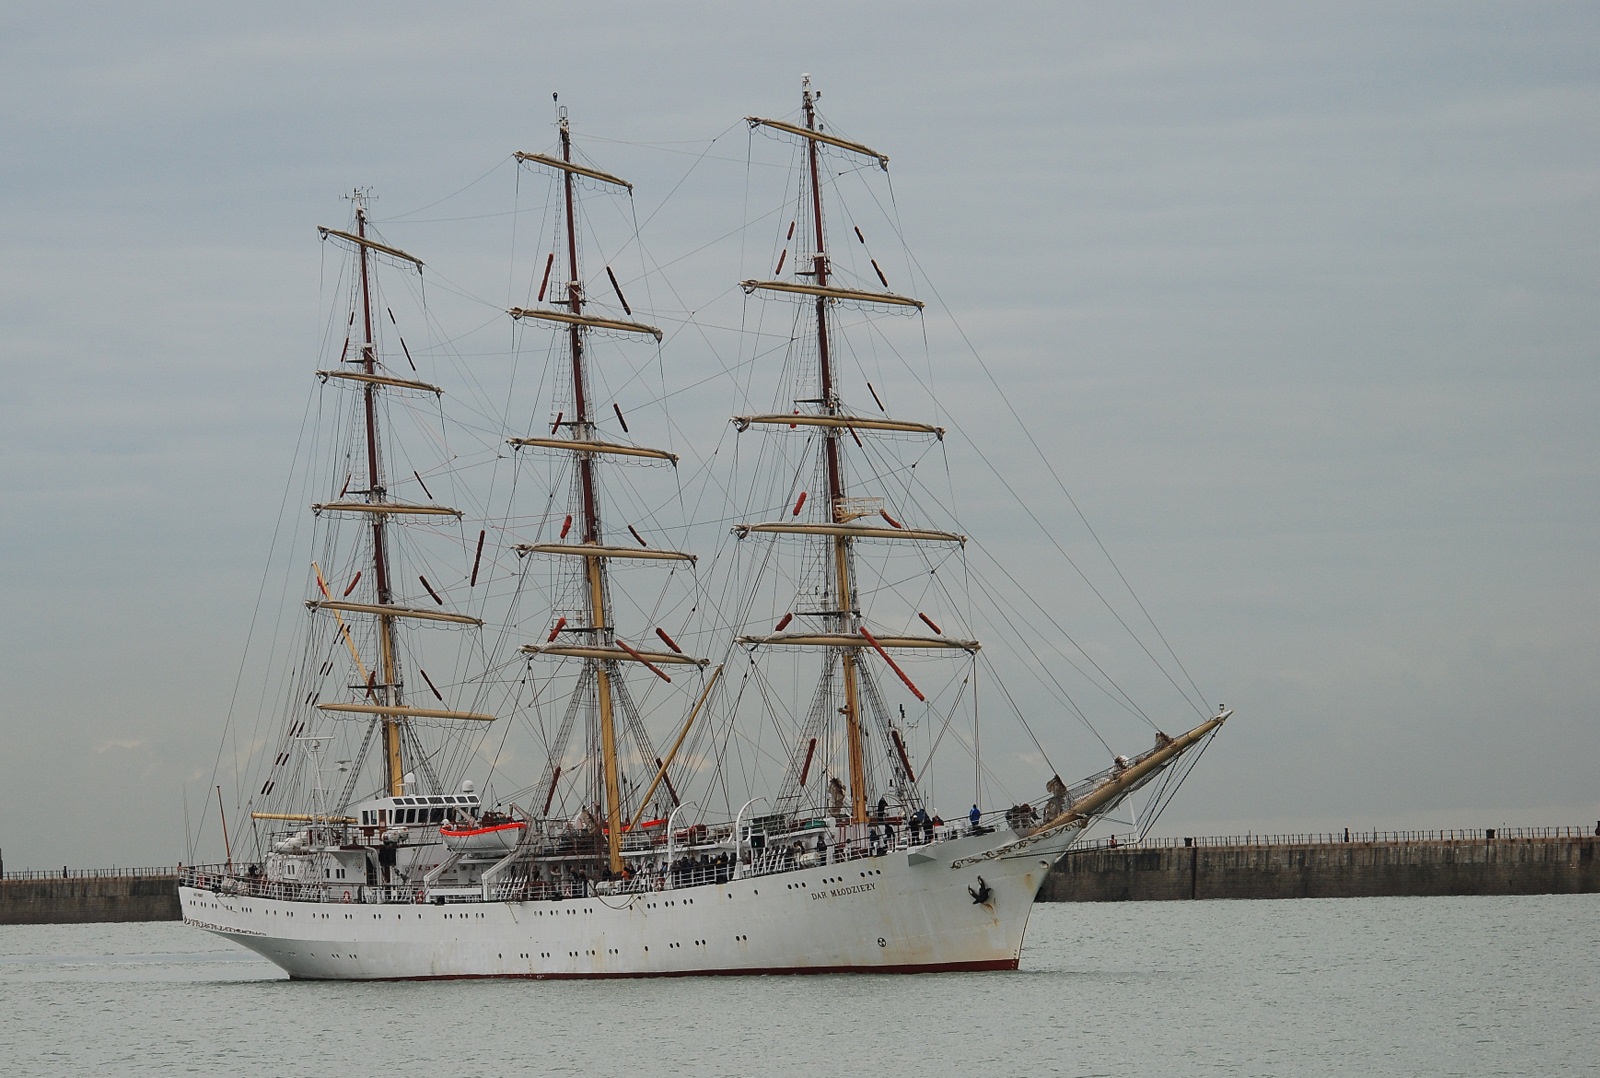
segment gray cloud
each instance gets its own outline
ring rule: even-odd
[[[81,7],[9,15],[0,56],[1,339],[8,379],[0,404],[0,578],[10,614],[0,632],[7,864],[164,862],[180,856],[183,784],[196,811],[215,758],[320,341],[325,266],[311,226],[342,221],[341,192],[376,184],[380,220],[456,196],[384,229],[429,258],[435,314],[493,386],[509,335],[490,309],[508,296],[509,231],[510,151],[548,142],[549,92],[559,89],[594,151],[638,183],[641,220],[689,173],[645,237],[677,295],[714,325],[741,266],[738,239],[689,254],[741,223],[746,138],[737,117],[790,110],[800,70],[815,74],[833,119],[892,154],[896,208],[914,253],[1204,690],[1241,710],[1162,825],[1167,831],[1584,822],[1598,815],[1590,775],[1600,703],[1596,323],[1600,113],[1593,6],[1438,5],[1297,7],[825,6],[806,16],[739,5],[595,6],[562,17],[518,6]],[[926,322],[938,394],[1075,555],[1094,561],[1092,546],[941,313]],[[1009,560],[1067,572],[957,438],[950,450],[964,524]],[[1134,651],[1065,575],[1042,583],[1062,621],[1141,686]],[[673,400],[680,426],[719,437],[732,390],[720,383]],[[1100,767],[1095,742],[1065,723],[1047,748],[1066,770]],[[711,331],[671,352],[682,385],[732,342]],[[1183,717],[1157,678],[1138,698],[1176,723]],[[1144,744],[1145,732],[1110,719],[1107,730]],[[237,707],[253,714],[258,683],[246,681]],[[766,228],[742,257],[765,258]]]

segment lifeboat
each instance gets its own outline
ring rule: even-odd
[[[487,817],[477,822],[466,820],[442,824],[439,828],[439,834],[447,849],[459,853],[481,853],[503,855],[515,849],[526,832],[527,822],[503,818],[493,819]]]

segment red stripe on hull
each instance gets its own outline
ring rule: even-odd
[[[530,979],[534,980],[575,979],[630,979],[666,977],[799,975],[822,974],[912,974],[1005,971],[1013,971],[1019,968],[1019,958],[980,961],[872,966],[734,968],[699,970],[617,973],[537,973],[469,974],[384,978],[302,978],[291,974],[289,980],[392,981],[419,981],[481,979]]]

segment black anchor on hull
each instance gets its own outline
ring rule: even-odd
[[[969,885],[968,890],[974,904],[987,905],[991,898],[991,889],[980,875],[977,881],[979,886],[975,889]]]

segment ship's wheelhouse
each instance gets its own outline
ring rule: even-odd
[[[399,826],[432,826],[470,816],[476,817],[481,811],[481,799],[475,794],[463,793],[450,795],[420,795],[377,798],[361,803],[357,808],[357,818],[362,828],[385,828]]]

